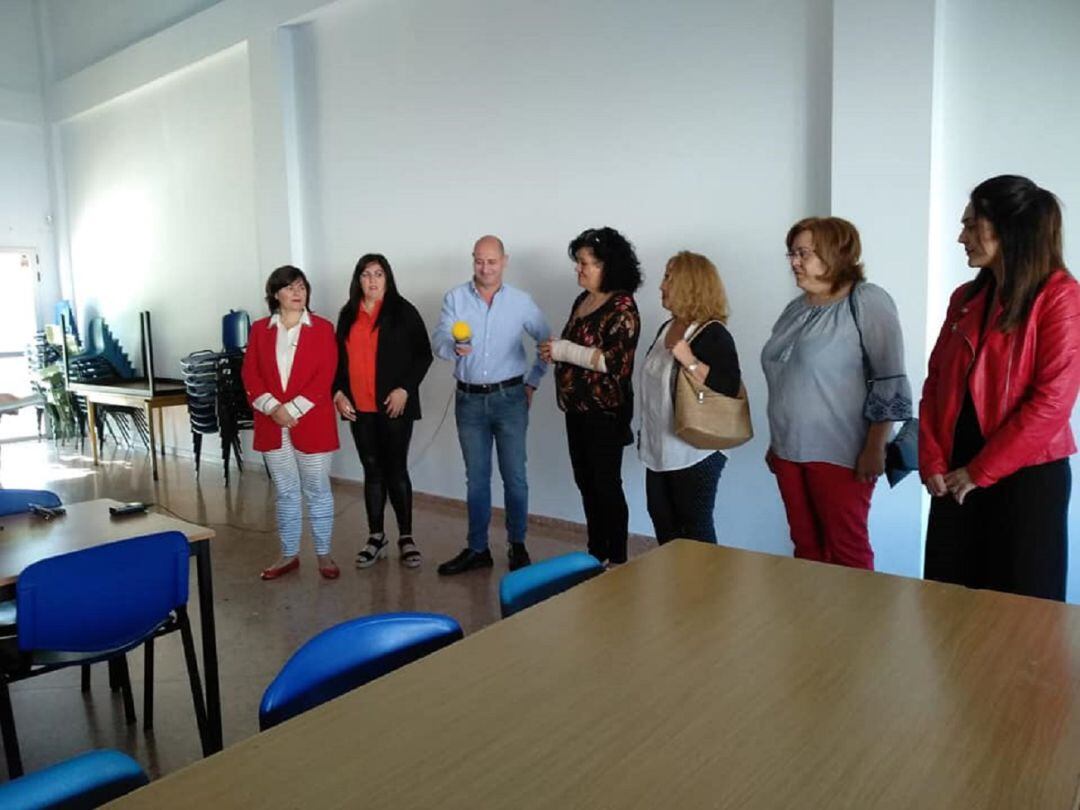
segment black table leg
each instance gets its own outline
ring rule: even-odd
[[[203,746],[206,757],[223,749],[222,723],[214,609],[210,548],[210,541],[205,540],[192,543],[191,547],[196,557],[197,569],[204,674],[207,724],[207,739]]]

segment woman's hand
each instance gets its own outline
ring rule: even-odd
[[[941,474],[932,474],[925,481],[925,486],[929,494],[934,497],[941,497],[947,495],[949,491],[945,481],[945,476]]]
[[[884,473],[885,465],[885,447],[868,442],[858,456],[855,467],[855,478],[864,483],[873,483]]]
[[[386,408],[386,412],[389,418],[397,418],[403,413],[408,398],[408,394],[406,390],[402,388],[394,388],[388,395],[383,403]]]
[[[335,407],[340,416],[350,421],[356,421],[356,412],[348,398],[343,392],[339,391],[334,395],[333,402]]]
[[[285,428],[293,428],[297,423],[297,419],[292,416],[282,403],[269,414],[270,418],[278,425]]]
[[[537,348],[541,361],[545,363],[552,363],[551,346],[551,339],[549,338],[539,343]]]
[[[672,346],[672,353],[676,360],[684,367],[689,365],[695,361],[695,358],[688,342],[684,339],[680,339]]]
[[[958,504],[962,505],[966,495],[978,487],[972,481],[966,467],[962,467],[945,474],[944,479],[944,483],[949,493],[951,493]]]

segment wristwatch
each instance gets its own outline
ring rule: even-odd
[[[692,373],[699,367],[699,363],[695,360],[686,366],[687,371]]]

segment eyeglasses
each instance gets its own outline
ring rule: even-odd
[[[808,248],[798,248],[794,250],[786,252],[785,255],[786,259],[790,262],[797,257],[799,260],[804,261],[811,256],[816,255],[815,250]]]
[[[360,278],[364,280],[376,280],[385,278],[385,274],[382,270],[368,271],[365,270],[360,273]]]

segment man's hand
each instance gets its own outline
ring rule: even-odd
[[[535,391],[535,387],[527,384],[525,386],[525,394],[527,402],[527,408],[531,408],[532,399]]]
[[[962,505],[966,495],[978,487],[972,481],[966,467],[962,467],[948,473],[944,477],[944,482],[948,490],[953,496],[957,503]]]
[[[270,415],[271,419],[277,424],[282,427],[291,428],[297,424],[297,420],[289,412],[282,403]]]
[[[356,412],[348,398],[343,392],[339,391],[334,395],[333,402],[335,407],[340,416],[350,421],[356,421]]]
[[[397,418],[403,413],[408,397],[408,393],[402,388],[394,388],[386,398],[383,403],[386,408],[386,412],[389,418]]]
[[[467,344],[455,343],[455,353],[459,356],[463,357],[471,354],[472,350],[472,346]]]
[[[540,342],[537,346],[539,357],[545,363],[552,363],[551,346],[551,338]]]

